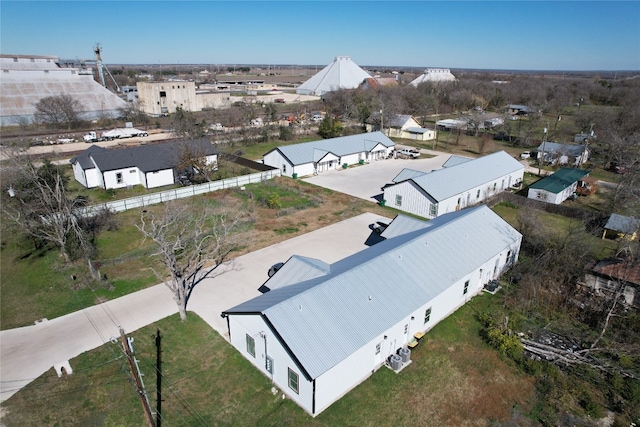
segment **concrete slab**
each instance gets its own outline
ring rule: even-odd
[[[303,178],[304,181],[326,188],[376,203],[380,200],[382,193],[381,188],[388,183],[405,168],[409,168],[421,171],[428,172],[442,168],[443,163],[450,157],[450,153],[445,153],[427,150],[421,150],[421,152],[431,154],[433,158],[407,159],[390,159],[375,161],[359,166],[323,172],[315,176]]]

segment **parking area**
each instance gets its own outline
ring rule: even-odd
[[[391,182],[393,178],[405,168],[409,168],[421,171],[428,172],[442,168],[443,163],[450,157],[449,153],[422,150],[422,154],[429,154],[435,157],[414,159],[390,159],[375,161],[346,169],[330,170],[311,177],[302,178],[306,181],[322,187],[347,194],[373,202],[378,202],[382,193],[381,187]]]

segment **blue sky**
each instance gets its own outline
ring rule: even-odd
[[[0,53],[5,54],[55,55],[64,58],[93,59],[93,45],[102,44],[104,62],[108,64],[265,64],[326,65],[339,55],[349,56],[359,65],[531,70],[640,70],[640,1],[385,1],[149,1],[1,1],[0,6]]]

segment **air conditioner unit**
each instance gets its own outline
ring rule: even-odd
[[[411,350],[407,348],[402,348],[398,351],[398,355],[401,357],[402,363],[406,363],[410,361]]]
[[[402,357],[396,354],[395,354],[391,356],[390,361],[391,368],[395,371],[397,371],[401,368],[402,364]]]

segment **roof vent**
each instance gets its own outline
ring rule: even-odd
[[[299,305],[299,311],[302,311],[302,307],[303,306]]]
[[[372,296],[370,294],[368,297],[369,302],[370,301],[372,300]]]

